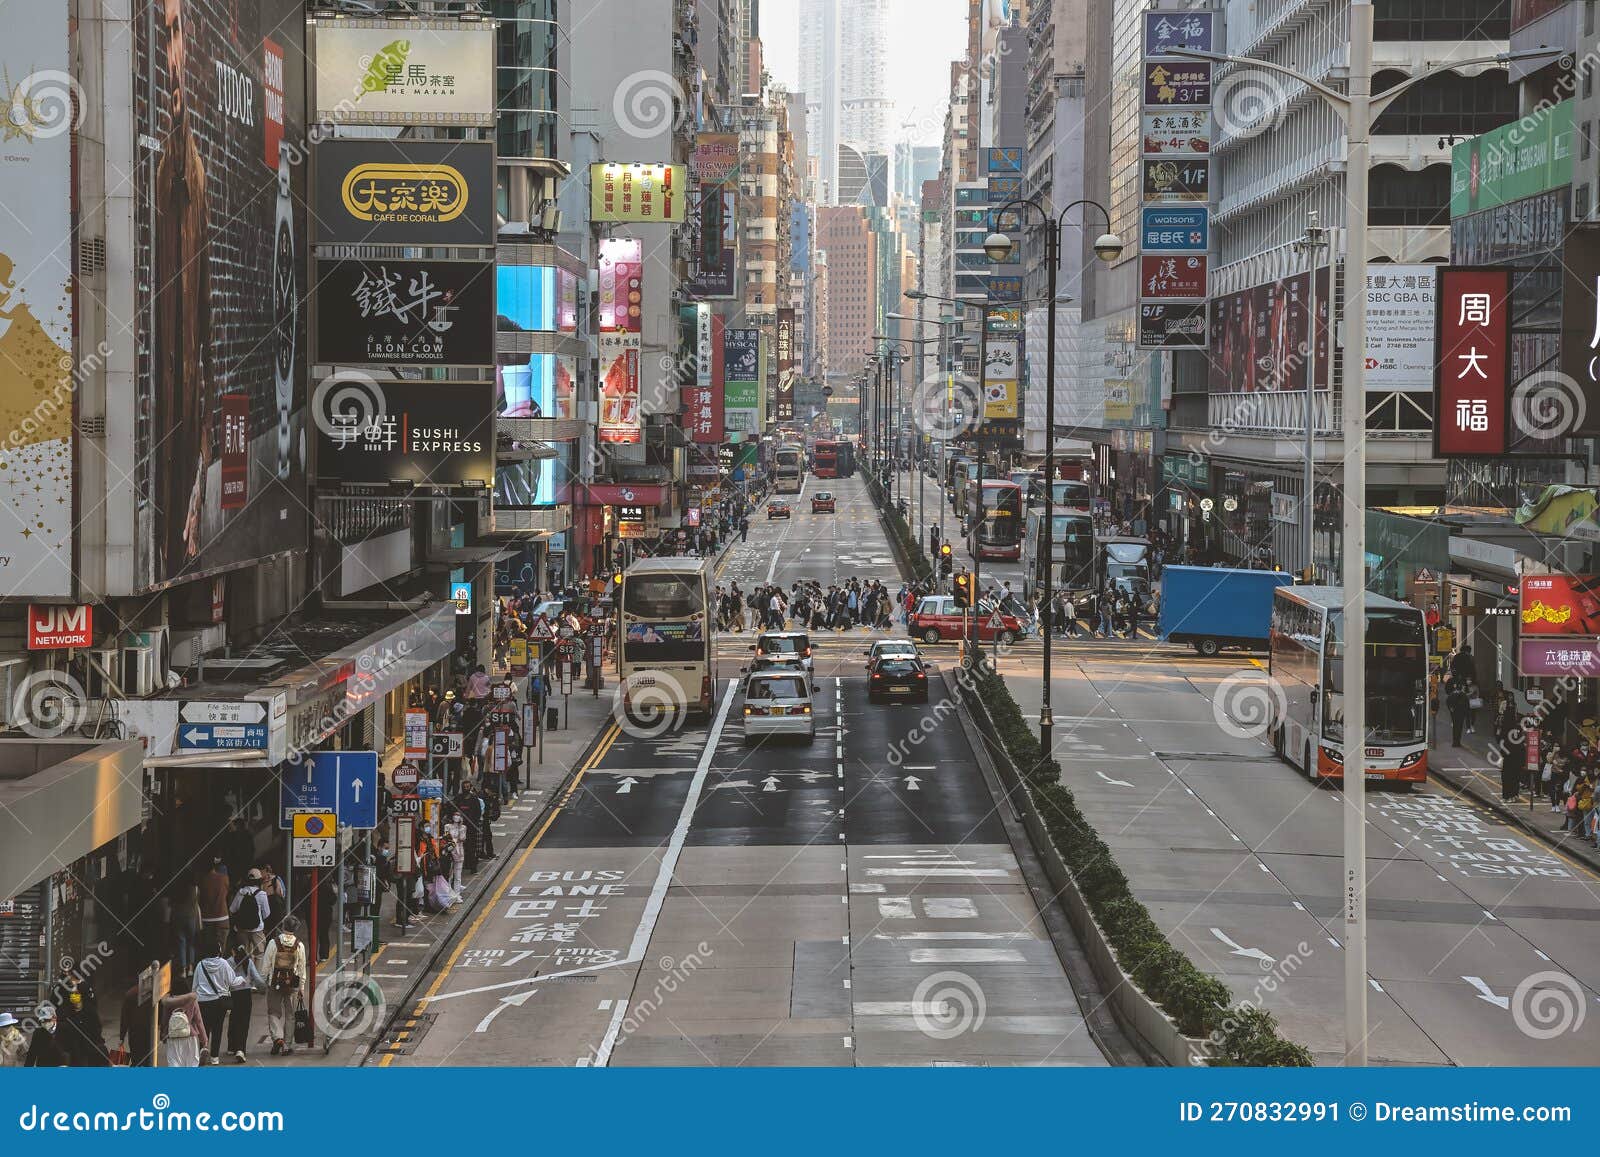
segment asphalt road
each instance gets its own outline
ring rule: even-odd
[[[1286,1033],[1332,1064],[1343,1054],[1342,927],[1339,896],[1342,859],[1342,793],[1314,785],[1276,758],[1245,717],[1247,687],[1262,685],[1267,674],[1242,655],[1206,660],[1177,647],[1109,641],[1058,646],[1054,684],[1057,749],[1065,780],[1114,852],[1136,891],[1174,942],[1201,966],[1277,1014]],[[1411,792],[1369,790],[1369,1046],[1372,1063],[1447,1065],[1553,1065],[1590,1063],[1600,1052],[1600,908],[1595,874],[1432,782]],[[1006,660],[1007,682],[1031,718],[1038,706],[1039,669],[1036,655]]]
[[[734,683],[746,641],[725,636],[719,673],[725,688],[711,724],[644,736],[609,727],[570,795],[469,923],[431,980],[398,1064],[700,1065],[1103,1064],[957,719],[916,705],[869,705],[859,652],[871,636],[857,632],[819,641],[816,738],[745,744]],[[826,483],[841,499],[837,515],[809,514],[810,478],[791,522],[754,520],[750,540],[731,555],[721,577],[742,583],[877,576],[899,585],[890,553],[858,478]]]

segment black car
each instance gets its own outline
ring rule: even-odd
[[[887,657],[876,662],[869,677],[869,702],[882,702],[891,699],[903,699],[916,702],[926,703],[929,699],[927,670],[921,659],[911,658]]]
[[[779,518],[789,519],[791,515],[791,507],[786,503],[777,501],[773,501],[768,503],[767,512],[767,516],[768,520]]]

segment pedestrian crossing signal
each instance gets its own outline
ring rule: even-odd
[[[954,581],[954,595],[956,608],[969,608],[973,606],[972,593],[972,577],[967,571],[956,575]]]

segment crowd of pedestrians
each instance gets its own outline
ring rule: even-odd
[[[903,585],[898,595],[893,595],[879,580],[852,578],[843,583],[824,586],[816,580],[796,580],[787,590],[780,584],[763,583],[746,592],[735,582],[715,588],[714,596],[719,630],[739,632],[752,625],[758,630],[780,630],[791,629],[840,632],[860,628],[879,631],[891,629],[897,609],[904,610],[908,590]]]

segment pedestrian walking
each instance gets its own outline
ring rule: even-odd
[[[164,1067],[184,1068],[199,1067],[205,1051],[196,1032],[195,1026],[189,1014],[184,1009],[176,1009],[169,1015],[166,1026]]]
[[[250,868],[247,874],[245,885],[235,894],[229,909],[233,943],[243,945],[251,956],[259,956],[265,944],[267,927],[270,917],[270,902],[262,887],[262,875],[259,868]]]
[[[198,899],[201,916],[203,942],[198,955],[209,955],[211,951],[225,947],[229,918],[228,906],[230,885],[226,864],[220,855],[213,855],[210,870],[203,871],[198,882]]]
[[[58,1038],[59,1027],[54,1006],[48,1003],[39,1005],[38,1014],[39,1023],[30,1039],[23,1067],[68,1067],[70,1063],[67,1052]]]
[[[194,976],[194,995],[200,1006],[200,1015],[209,1041],[220,1051],[223,1038],[224,1023],[231,1007],[233,986],[236,978],[229,958],[219,950],[213,950],[197,964]],[[206,1048],[202,1053],[199,1063],[214,1065],[220,1063],[217,1055]]]
[[[199,943],[202,927],[198,885],[191,880],[184,880],[174,886],[170,902],[171,908],[172,929],[175,940],[174,964],[181,976],[189,976],[200,955]]]
[[[452,805],[445,823],[445,841],[451,864],[449,880],[453,906],[461,904],[463,890],[462,877],[467,836],[467,830],[459,810]]]
[[[304,1009],[306,1001],[307,968],[305,944],[299,938],[299,921],[290,916],[266,945],[263,957],[266,966],[261,971],[267,976],[267,1014],[269,1035],[273,1042],[271,1055],[292,1054],[294,1047],[294,1032],[297,1013]]]
[[[96,989],[88,976],[78,974],[70,960],[63,960],[58,978],[49,988],[49,1000],[58,1012],[58,1038],[73,1067],[106,1067],[109,1063],[103,1032]]]
[[[245,1064],[253,1009],[253,999],[255,991],[265,991],[266,983],[259,970],[255,956],[246,951],[244,945],[235,945],[230,963],[234,978],[232,986],[229,1012],[227,1049],[238,1063]],[[214,1042],[214,1048],[221,1050],[220,1042]]]
[[[0,1067],[23,1067],[28,1051],[28,1041],[24,1036],[14,1015],[9,1012],[0,1012]]]

